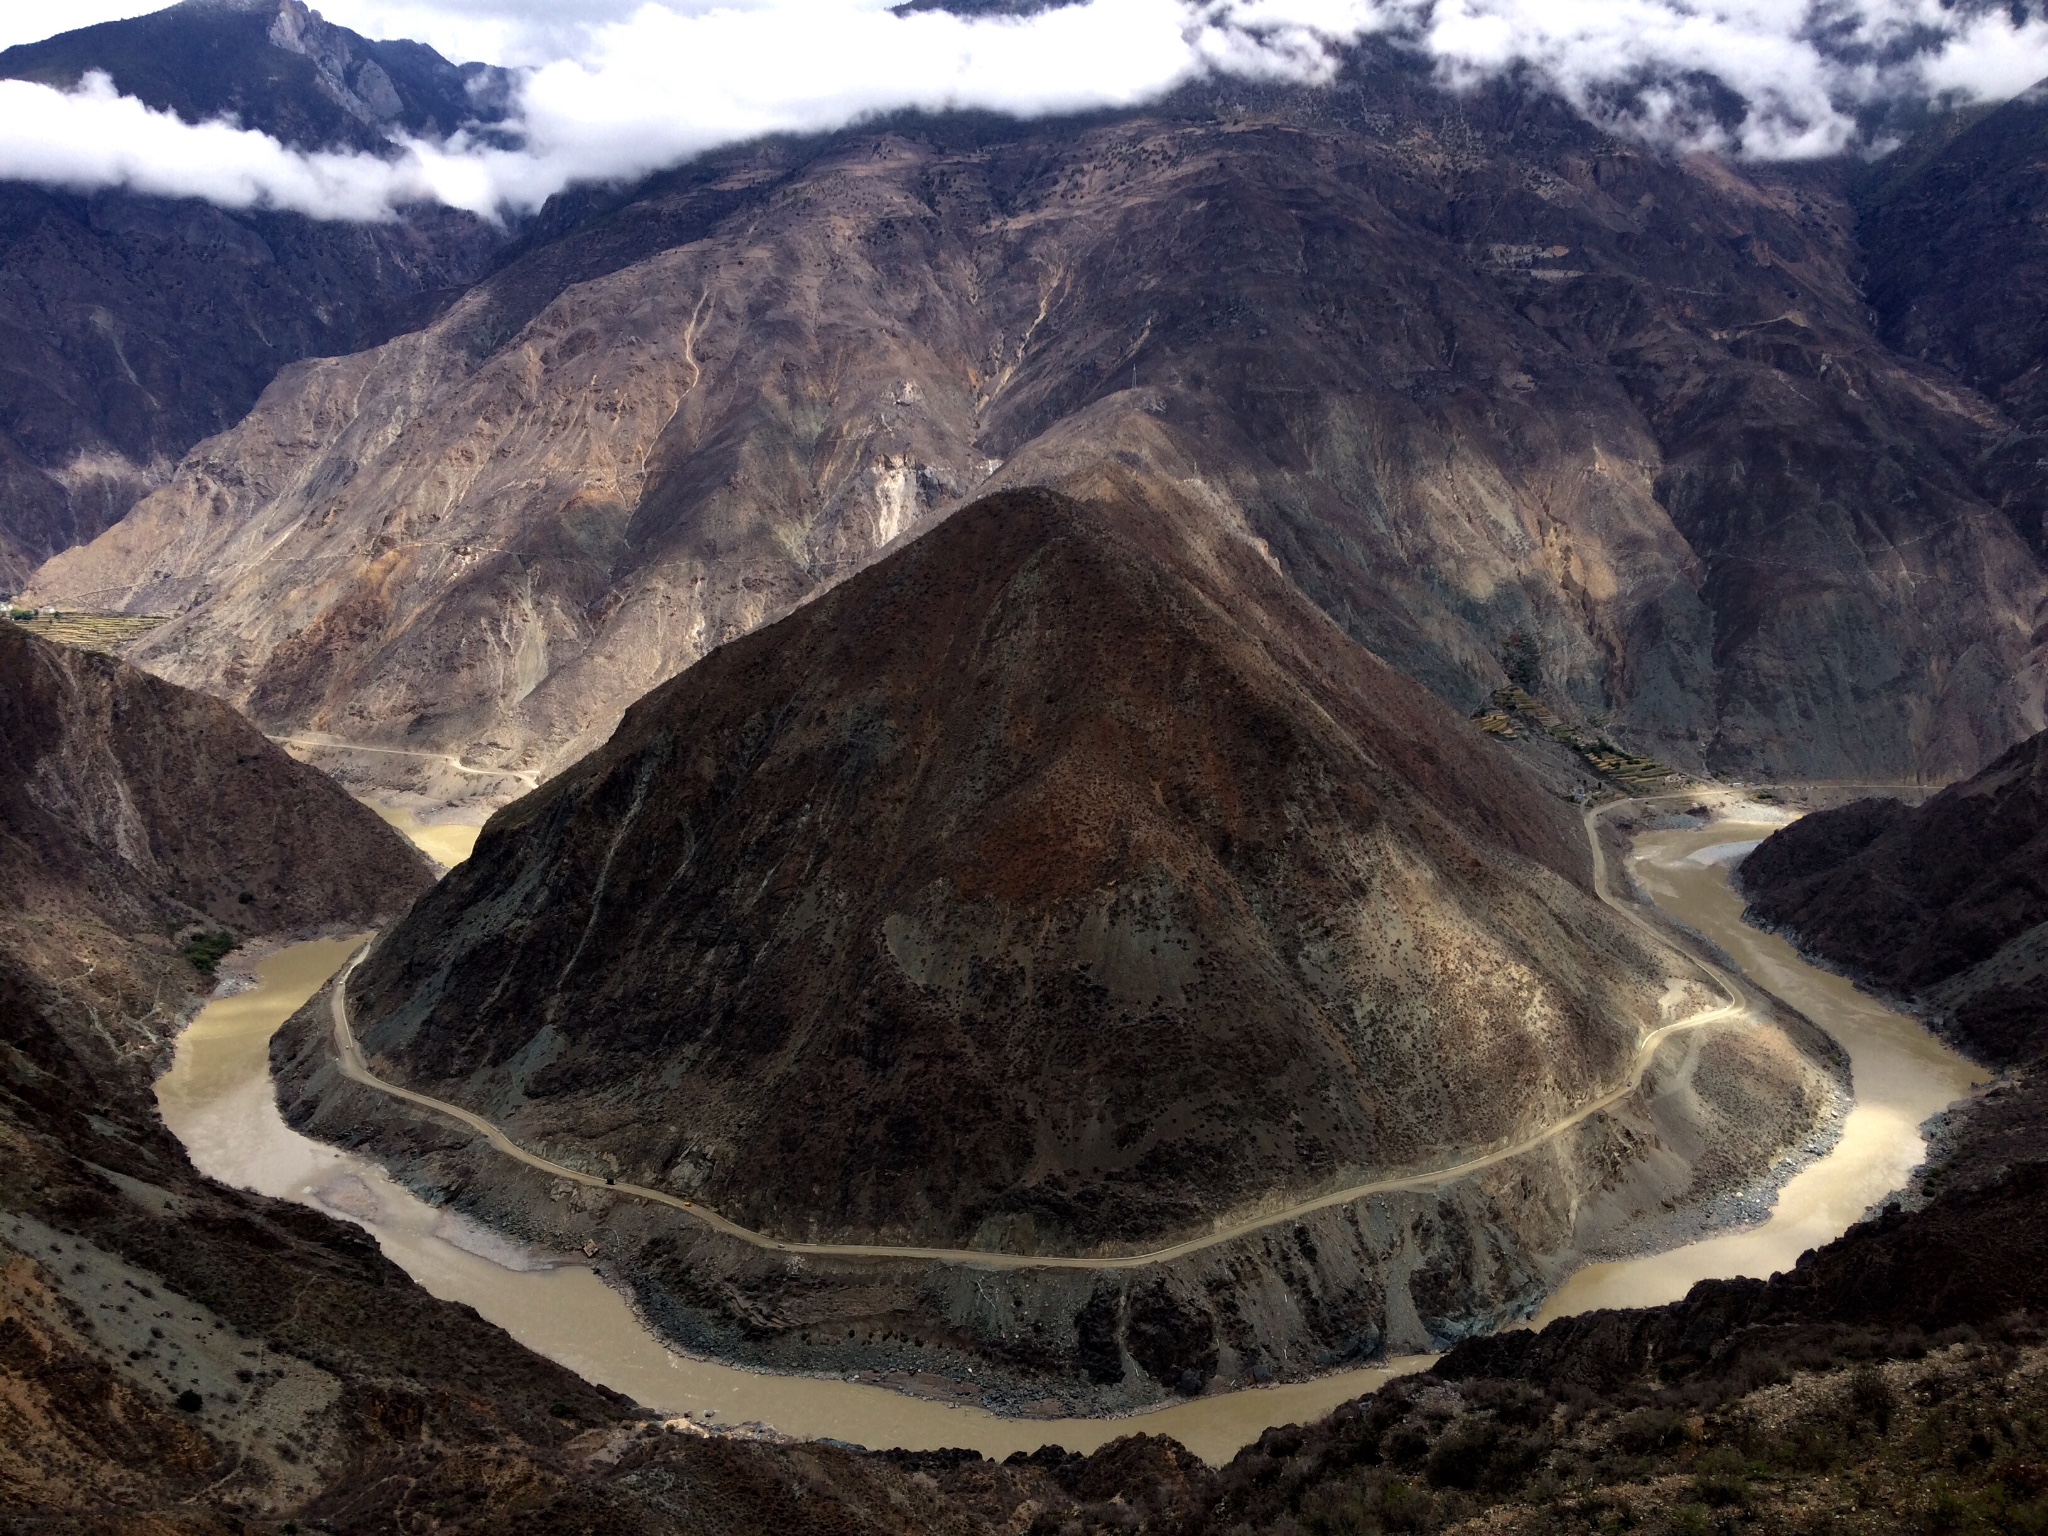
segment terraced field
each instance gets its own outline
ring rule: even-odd
[[[1537,698],[1518,688],[1496,690],[1492,697],[1492,708],[1473,717],[1481,730],[1508,739],[1518,739],[1531,730],[1539,731],[1573,750],[1602,778],[1631,794],[1648,794],[1677,787],[1684,781],[1677,771],[1654,759],[1637,755],[1615,745],[1600,732],[1567,723]]]
[[[99,652],[116,653],[124,646],[166,621],[163,615],[106,614],[62,611],[53,613],[14,608],[8,617],[38,637],[51,642]]]

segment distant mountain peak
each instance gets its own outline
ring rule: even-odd
[[[331,22],[301,0],[183,0],[163,11],[78,29],[0,52],[0,75],[71,89],[88,71],[106,72],[120,92],[194,122],[225,117],[302,148],[382,149],[399,133],[441,139],[467,125],[502,122],[509,100],[509,73],[492,65],[452,63],[424,43],[374,40]]]

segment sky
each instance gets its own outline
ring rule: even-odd
[[[1603,126],[1665,148],[1771,159],[1811,157],[1861,148],[1856,112],[1877,102],[2006,100],[2048,75],[2048,0],[1991,5],[1921,0],[1088,0],[1024,19],[891,14],[885,0],[328,0],[321,13],[370,37],[415,37],[455,60],[479,59],[520,69],[517,148],[469,140],[394,143],[388,155],[302,153],[232,123],[188,124],[118,96],[101,76],[68,93],[24,82],[0,82],[0,175],[82,187],[117,185],[237,206],[277,205],[328,218],[381,219],[413,200],[436,200],[490,215],[529,210],[574,181],[631,179],[719,145],[771,132],[829,129],[896,108],[974,106],[1026,116],[1144,103],[1189,80],[1217,74],[1318,84],[1335,74],[1337,47],[1378,36],[1427,55],[1446,86],[1467,87],[1509,68],[1530,71]],[[112,0],[52,0],[0,7],[0,46],[155,8]],[[1745,105],[1736,118],[1710,110],[1705,75],[1736,91]]]

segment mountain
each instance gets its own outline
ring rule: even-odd
[[[351,353],[417,327],[485,272],[507,234],[467,214],[420,208],[391,224],[343,224],[261,209],[227,211],[202,202],[105,190],[89,193],[0,181],[0,545],[0,586],[12,591],[47,556],[90,539],[161,483],[188,449],[239,421],[282,367],[310,356]],[[0,52],[0,76],[70,88],[87,69],[107,71],[119,89],[195,122],[224,113],[303,147],[382,148],[393,130],[431,134],[503,115],[498,74],[453,66],[416,43],[376,43],[328,24],[293,0],[262,4],[189,2],[152,15],[94,26]]]
[[[485,1110],[527,1136],[702,1198],[745,1224],[784,1234],[956,1243],[1021,1225],[1052,1252],[1178,1235],[1236,1206],[1316,1185],[1340,1170],[1394,1170],[1526,1132],[1626,1071],[1638,1023],[1661,988],[1659,967],[1591,898],[1578,815],[1525,779],[1487,739],[1347,640],[1290,589],[1250,538],[1207,529],[1204,509],[1084,506],[1040,491],[990,496],[791,617],[718,651],[636,706],[606,747],[492,821],[471,860],[379,944],[352,992],[364,1046],[412,1083]]]
[[[725,150],[622,196],[578,195],[539,221],[518,256],[423,331],[280,377],[245,422],[195,453],[116,529],[38,573],[36,596],[176,614],[135,652],[139,663],[233,701],[270,726],[553,770],[600,743],[634,697],[989,488],[1054,482],[1112,461],[1200,494],[1265,537],[1287,574],[1355,638],[1463,709],[1502,684],[1508,638],[1533,640],[1548,695],[1666,761],[1756,777],[1970,772],[2042,723],[2041,557],[2002,506],[2009,417],[1940,367],[1901,358],[1872,325],[1851,171],[1671,159],[1600,133],[1533,88],[1503,82],[1449,95],[1397,52],[1364,50],[1328,90],[1211,83],[1144,110],[1022,124],[959,113]]]
[[[2048,350],[2048,267],[2038,229],[2048,203],[2039,168],[2040,142],[2048,117],[2048,81],[2002,104],[1946,120],[1873,167],[1857,198],[1871,262],[1867,288],[1884,336],[1901,353],[1941,364],[2005,408],[2021,425],[2038,431],[2048,419],[2048,376],[2041,363]]]
[[[2048,81],[2003,104],[1958,115],[1919,136],[1867,173],[1856,193],[1869,269],[1864,283],[1882,336],[1897,352],[1943,369],[1993,401],[2012,423],[1987,458],[1986,478],[1992,500],[2041,554],[2048,554],[2048,487],[2039,470],[2048,450],[2048,247],[2041,237],[2048,201],[2040,166],[2040,144],[2048,126]]]
[[[378,41],[332,24],[298,0],[186,0],[158,12],[81,28],[0,51],[0,76],[72,90],[89,71],[106,73],[119,93],[193,123],[226,118],[300,148],[385,150],[398,134],[437,139],[504,121],[510,83],[507,72],[492,66],[451,64],[431,48],[408,40]]]
[[[45,643],[12,624],[0,623],[0,821],[14,928],[47,901],[126,940],[143,934],[168,957],[165,930],[191,925],[223,926],[242,936],[277,935],[323,924],[366,926],[395,914],[432,880],[419,853],[330,780],[294,762],[220,702],[165,683],[112,657]]]
[[[683,1347],[784,1370],[938,1371],[1015,1405],[1052,1399],[1097,1413],[1455,1339],[1509,1319],[1590,1253],[1752,1182],[1830,1111],[1835,1068],[1804,1027],[1702,1029],[1569,1135],[1546,1134],[1633,1083],[1641,1032],[1712,1004],[1690,970],[1593,894],[1583,821],[1500,744],[1349,640],[1279,573],[1262,543],[1203,499],[1148,498],[1137,474],[1101,473],[1083,501],[1039,490],[986,496],[791,615],[722,647],[634,706],[606,746],[492,818],[471,857],[380,938],[349,984],[353,1028],[379,1074],[487,1117],[556,1163],[698,1201],[759,1234],[883,1250],[781,1254],[645,1201],[541,1174],[339,1072],[324,1005],[304,1012],[272,1044],[286,1118],[309,1134],[367,1148],[429,1197],[550,1248],[595,1248],[653,1323]],[[887,1249],[912,1245],[1030,1256],[1143,1255],[1187,1239],[1188,1251],[1128,1266],[975,1265]],[[1428,1188],[1360,1189],[1528,1140],[1530,1150]]]
[[[440,1432],[474,1436],[489,1419],[548,1446],[570,1431],[520,1398],[553,1393],[585,1415],[607,1416],[613,1405],[568,1373],[515,1352],[497,1331],[412,1287],[361,1234],[323,1217],[205,1182],[159,1118],[150,1085],[171,1036],[210,986],[179,943],[193,927],[255,941],[386,921],[432,881],[424,861],[376,818],[321,775],[292,761],[226,707],[101,656],[50,646],[0,622],[0,1052],[0,1392],[8,1407],[0,1451],[0,1527],[23,1530],[167,1523],[216,1531],[222,1507],[291,1505],[334,1474],[300,1469],[300,1456],[338,1468],[378,1457],[377,1418],[412,1410]],[[265,1371],[207,1381],[199,1410],[179,1408],[162,1374],[173,1345],[198,1333],[240,1338]],[[478,1411],[479,1390],[500,1405]]]
[[[1738,875],[1755,919],[1788,932],[1803,948],[1887,992],[1914,997],[1974,1053],[2001,1066],[2038,1059],[2048,1047],[2048,732],[2014,746],[1982,772],[1914,808],[1892,799],[1868,799],[1808,816],[1772,836],[1743,862]]]
[[[703,1528],[687,1512],[707,1508],[741,1532],[814,1528],[819,1506],[838,1512],[831,1530],[992,1532],[1000,1526],[884,1457],[675,1436],[632,1404],[527,1351],[470,1309],[429,1296],[353,1225],[201,1178],[159,1115],[151,1085],[173,1034],[211,986],[176,941],[223,918],[250,944],[370,927],[399,913],[432,879],[411,846],[320,774],[292,760],[225,707],[101,656],[54,647],[0,621],[0,1218],[0,1532],[179,1530],[214,1536],[291,1526],[364,1536],[408,1523],[421,1487],[463,1509],[468,1530],[672,1533]],[[994,1477],[1016,1505],[1050,1481],[1030,1467]]]

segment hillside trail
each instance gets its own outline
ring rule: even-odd
[[[295,746],[305,749],[404,757],[439,762],[454,771],[468,776],[517,780],[530,790],[539,787],[538,771],[468,765],[451,753],[374,746],[314,736],[292,735],[277,735],[269,738],[280,746]]]
[[[807,1256],[928,1261],[998,1270],[1062,1269],[1092,1271],[1141,1268],[1181,1258],[1328,1208],[1377,1194],[1430,1190],[1535,1150],[1630,1096],[1638,1089],[1658,1049],[1675,1035],[1750,1014],[1746,987],[1708,959],[1683,949],[1674,937],[1612,894],[1599,833],[1599,818],[1620,806],[1647,802],[1627,799],[1586,809],[1583,822],[1591,846],[1594,894],[1662,948],[1694,967],[1727,1000],[1640,1035],[1630,1075],[1618,1086],[1532,1134],[1446,1166],[1364,1181],[1215,1227],[1211,1231],[1160,1248],[1125,1254],[1069,1255],[1014,1254],[991,1250],[909,1245],[822,1243],[779,1238],[743,1227],[702,1204],[644,1186],[610,1180],[543,1158],[515,1142],[499,1125],[457,1105],[390,1082],[372,1072],[354,1034],[347,1006],[347,981],[377,940],[374,935],[347,963],[331,988],[332,1033],[338,1065],[347,1079],[451,1120],[481,1135],[500,1153],[552,1177],[670,1208],[716,1231],[766,1251]]]

